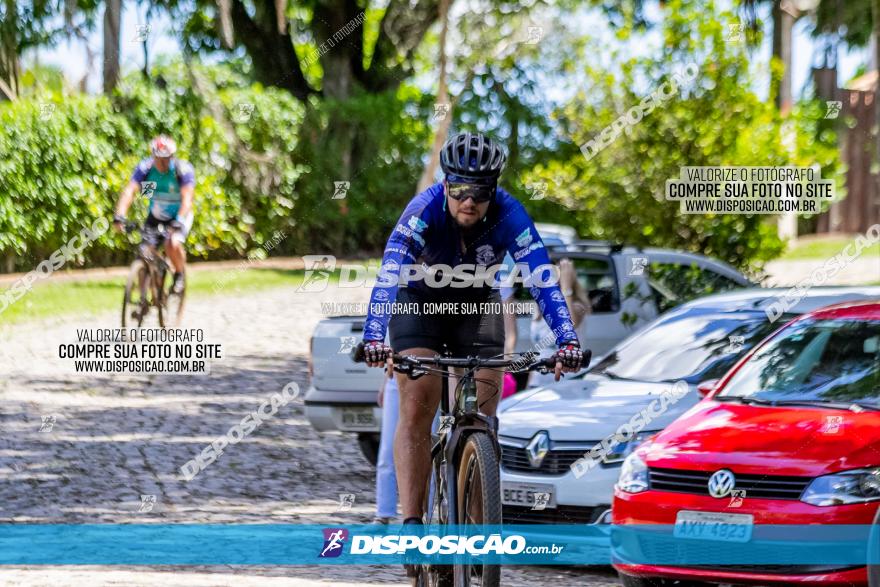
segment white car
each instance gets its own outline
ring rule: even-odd
[[[586,372],[566,381],[521,392],[502,401],[499,411],[499,440],[502,451],[502,494],[504,522],[508,524],[576,524],[609,523],[612,494],[622,461],[646,438],[664,428],[699,401],[698,384],[720,378],[744,353],[794,316],[832,303],[880,298],[880,287],[814,288],[783,316],[771,324],[764,310],[788,290],[782,289],[748,289],[709,296],[689,302],[664,314],[641,331],[620,343]],[[660,395],[678,381],[685,394],[670,393],[662,402]],[[601,449],[603,439],[610,450]]]

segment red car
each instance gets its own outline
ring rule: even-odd
[[[620,545],[613,546],[613,561],[626,587],[703,583],[758,585],[813,584],[851,586],[873,584],[878,578],[878,567],[853,564],[829,564],[821,557],[796,564],[773,564],[765,559],[758,564],[718,564],[719,555],[699,563],[673,564],[697,538],[717,546],[716,554],[753,539],[751,530],[789,524],[820,529],[865,528],[880,521],[880,302],[836,305],[804,315],[779,330],[740,360],[722,379],[698,386],[705,399],[635,451],[624,463],[614,496],[613,523],[624,532],[637,528],[670,528],[679,542],[669,546],[654,542],[639,546],[639,557],[627,557]],[[880,543],[867,547],[880,551]]]

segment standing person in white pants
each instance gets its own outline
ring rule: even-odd
[[[393,442],[397,425],[399,400],[398,386],[395,378],[390,368],[386,368],[387,373],[378,395],[378,403],[382,410],[381,432],[376,471],[376,514],[373,523],[386,525],[397,516],[398,490],[393,455]]]

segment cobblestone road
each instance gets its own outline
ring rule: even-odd
[[[366,290],[341,290],[325,296],[299,295],[288,289],[275,289],[246,297],[217,297],[191,301],[184,327],[204,328],[206,341],[223,345],[223,358],[213,364],[210,375],[107,376],[75,373],[72,361],[58,359],[58,344],[76,341],[76,328],[117,327],[116,311],[96,318],[59,320],[0,328],[0,523],[184,523],[361,523],[370,520],[374,501],[374,473],[351,436],[316,434],[304,417],[301,398],[287,405],[190,482],[179,481],[178,468],[272,394],[292,380],[306,387],[308,338],[320,315],[320,300],[364,302]],[[386,567],[220,567],[0,567],[0,585],[92,585],[235,586],[406,584],[401,569]],[[618,585],[611,570],[524,567],[504,569],[502,585]],[[339,493],[355,493],[356,499],[351,511],[338,511]],[[143,494],[157,496],[152,511],[140,513]]]

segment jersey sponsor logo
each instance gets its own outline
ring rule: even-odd
[[[389,245],[385,250],[385,254],[406,254],[409,250],[405,247],[401,247],[393,245]]]
[[[546,302],[543,300],[539,300],[538,303],[539,308],[543,314],[546,310]]]
[[[390,260],[383,264],[381,268],[383,272],[396,272],[400,270],[400,265],[396,261]]]
[[[425,241],[423,237],[419,234],[418,234],[421,228],[415,229],[410,228],[401,224],[397,224],[395,231],[400,233],[407,237],[412,238],[416,241],[423,246],[425,246]],[[410,219],[418,220],[418,219],[414,217]],[[418,221],[424,224],[421,220]]]
[[[416,232],[420,232],[427,227],[427,223],[422,220],[416,216],[411,216],[407,223],[410,228]]]
[[[572,331],[574,327],[570,323],[566,321],[561,324],[552,331],[558,336],[565,333]]]
[[[368,321],[365,326],[365,331],[370,334],[381,335],[383,330],[382,323],[378,320],[373,319]]]
[[[517,251],[513,253],[513,258],[518,261],[533,251],[544,247],[543,242],[532,242],[530,245]]]
[[[374,297],[375,301],[382,302],[388,301],[390,296],[388,291],[384,289],[377,289]]]
[[[492,246],[487,244],[488,245],[482,245],[476,249],[476,260],[477,264],[485,266],[493,263],[497,257]]]
[[[532,242],[533,238],[531,234],[530,229],[527,227],[523,232],[516,237],[516,242],[519,247],[526,247]]]
[[[567,308],[565,307],[559,307],[556,312],[559,317],[565,319],[570,319],[570,314]]]
[[[551,294],[551,299],[552,301],[560,303],[565,301],[563,295],[560,291],[556,290],[558,291],[553,291]]]

